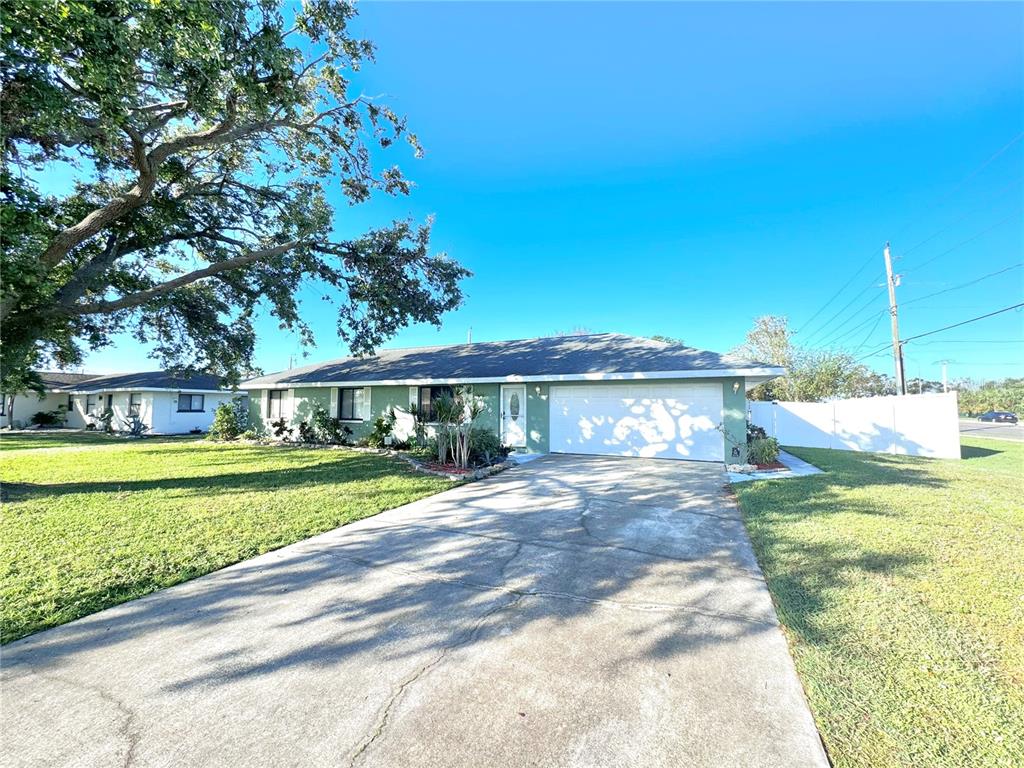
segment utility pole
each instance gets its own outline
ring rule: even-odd
[[[948,359],[945,359],[938,361],[935,361],[942,365],[942,380],[943,392],[946,393],[948,392],[947,365],[951,362],[956,362]]]
[[[898,393],[902,395],[907,395],[903,361],[902,346],[899,336],[898,317],[895,289],[899,282],[899,276],[893,274],[889,242],[887,242],[884,249],[884,256],[886,271],[891,321],[891,325],[896,384]]]

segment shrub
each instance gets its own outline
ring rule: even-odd
[[[313,409],[310,420],[310,426],[315,442],[329,444],[347,444],[352,434],[352,429],[347,425],[342,423],[339,418],[331,416],[327,410],[321,404],[316,404]]]
[[[41,427],[56,426],[62,425],[66,418],[66,414],[64,410],[60,409],[53,411],[41,411],[34,413],[30,420],[30,423]]]
[[[778,441],[774,438],[756,438],[748,444],[747,459],[748,463],[765,465],[774,463],[778,458],[780,450]]]
[[[765,429],[750,422],[747,422],[746,433],[746,440],[749,445],[753,440],[760,439],[766,439],[768,436]]]
[[[393,409],[389,409],[375,420],[372,430],[367,436],[367,443],[370,447],[379,448],[385,447],[386,444],[385,439],[389,436],[391,436],[397,419],[394,413]]]
[[[294,429],[288,426],[287,422],[283,416],[277,420],[270,423],[273,429],[273,433],[276,438],[284,440],[289,440],[294,431]]]
[[[106,408],[97,416],[95,418],[94,428],[99,427],[106,433],[112,433],[113,429],[112,424],[114,413],[112,409]]]
[[[132,437],[141,437],[143,433],[149,430],[149,426],[144,423],[139,416],[134,414],[128,417],[127,430],[128,435]]]
[[[316,443],[320,442],[314,428],[310,423],[303,421],[298,426],[298,441],[304,443]]]
[[[215,410],[213,420],[207,438],[218,440],[231,440],[235,439],[248,428],[248,412],[241,398],[234,398],[229,402],[223,402]]]
[[[260,431],[254,428],[250,428],[245,431],[239,435],[239,438],[245,440],[259,440],[262,436]]]
[[[484,428],[474,428],[470,431],[469,440],[469,462],[475,466],[488,466],[503,460],[507,457],[511,449],[501,443],[500,437],[492,431]]]

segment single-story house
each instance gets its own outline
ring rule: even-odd
[[[136,415],[156,434],[183,434],[195,429],[208,430],[217,406],[235,397],[247,395],[244,391],[231,391],[222,387],[219,378],[212,375],[178,376],[161,371],[106,375],[45,372],[40,373],[45,392],[42,397],[32,392],[14,397],[1,397],[0,427],[12,423],[16,427],[30,426],[33,415],[40,411],[65,411],[65,427],[84,428],[91,424],[98,424],[100,414],[109,408],[113,413],[112,426],[118,430],[126,430],[131,415]]]
[[[429,424],[434,401],[455,385],[467,385],[486,407],[476,423],[498,434],[504,443],[519,452],[542,453],[550,452],[719,461],[742,458],[746,429],[746,391],[785,372],[782,368],[645,338],[616,334],[596,334],[378,351],[377,355],[360,358],[349,357],[257,377],[243,383],[250,396],[250,421],[269,430],[271,422],[282,419],[293,426],[307,419],[317,403],[350,426],[356,438],[368,434],[375,419],[392,408],[400,418],[395,430],[401,438],[413,432],[409,406],[414,404]]]

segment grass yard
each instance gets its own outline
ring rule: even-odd
[[[60,448],[105,445],[111,446],[124,445],[131,441],[127,438],[98,432],[76,431],[27,431],[11,432],[0,430],[0,452],[38,449],[43,448]],[[164,442],[179,442],[199,439],[193,436],[152,436],[143,438],[149,444]]]
[[[795,661],[832,760],[838,768],[893,766],[1024,766],[1024,443],[965,439],[961,462],[799,448],[791,451],[825,470],[826,474],[796,479],[749,482],[735,486],[753,543],[790,642]]]
[[[6,449],[0,457],[4,501],[0,529],[0,560],[3,642],[12,640],[74,619],[451,487],[446,479],[412,472],[400,461],[374,454],[332,450],[283,449],[265,446],[215,444],[192,440],[153,438],[129,441],[78,434],[101,440],[105,446],[36,450],[40,445],[64,446],[69,435],[28,435],[16,451],[8,441],[21,435],[0,438]]]

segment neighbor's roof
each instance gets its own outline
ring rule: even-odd
[[[66,391],[74,388],[74,385],[90,379],[95,378],[96,374],[74,373],[43,371],[38,372],[44,388],[48,391]]]
[[[608,333],[428,347],[382,350],[373,356],[362,358],[349,357],[265,375],[243,382],[242,386],[249,389],[299,385],[319,385],[343,383],[376,384],[464,381],[545,380],[597,378],[598,374],[676,373],[686,375],[752,375],[773,377],[784,373],[780,368],[721,354],[634,336]],[[624,375],[617,378],[644,378]]]
[[[219,377],[212,375],[200,374],[189,377],[178,376],[162,371],[145,372],[94,376],[65,389],[76,392],[95,392],[115,390],[171,390],[216,391],[224,388]]]

